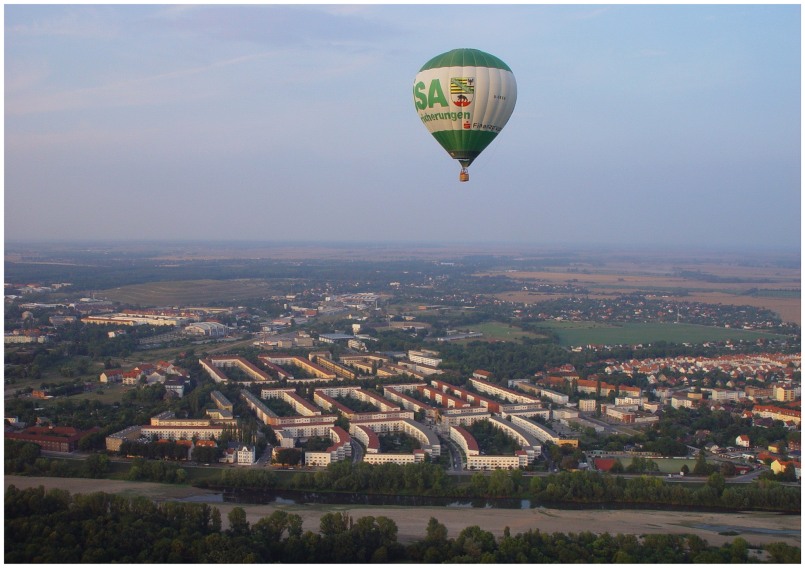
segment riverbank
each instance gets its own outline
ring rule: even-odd
[[[219,509],[225,522],[230,511],[238,506],[246,510],[247,520],[252,524],[276,510],[283,510],[299,515],[303,521],[303,529],[318,532],[320,517],[330,511],[346,512],[354,519],[366,516],[385,516],[394,520],[398,528],[398,541],[405,543],[423,539],[429,518],[433,517],[446,526],[450,538],[456,537],[467,526],[475,525],[500,537],[508,525],[512,535],[534,529],[549,533],[608,532],[612,534],[656,534],[693,533],[717,546],[731,542],[738,535],[757,547],[772,542],[782,542],[801,548],[801,516],[759,512],[722,513],[712,512],[578,509],[574,510],[538,508],[530,509],[485,509],[465,507],[415,507],[348,505],[277,504],[261,505],[226,503],[221,501],[220,494],[215,491],[186,486],[114,480],[9,476],[4,478],[5,488],[12,484],[21,489],[43,485],[46,489],[59,488],[75,493],[87,493],[99,491],[127,496],[143,495],[156,501],[173,500],[191,500],[195,502],[206,502]]]

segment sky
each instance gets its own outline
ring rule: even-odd
[[[4,237],[6,241],[179,240],[497,243],[775,249],[799,250],[801,239],[801,17],[799,4],[757,5],[324,4],[316,5],[4,5],[5,67]],[[412,91],[415,74],[434,56],[461,46],[490,52],[510,65],[517,82],[517,104],[506,127],[470,168],[470,182],[458,182],[459,165],[438,145],[417,116]]]

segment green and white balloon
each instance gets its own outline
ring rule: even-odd
[[[456,49],[434,57],[422,66],[414,81],[413,94],[416,111],[424,125],[444,149],[462,165],[460,181],[468,181],[467,168],[501,131],[508,121],[515,107],[517,95],[516,81],[509,66],[497,57],[476,49]]]

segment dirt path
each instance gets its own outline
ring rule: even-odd
[[[320,517],[327,512],[335,511],[346,512],[354,519],[366,516],[385,516],[394,520],[398,527],[398,540],[404,543],[424,538],[427,522],[431,516],[446,526],[450,537],[456,537],[465,527],[476,525],[500,537],[508,525],[512,535],[534,529],[544,532],[578,533],[584,531],[632,534],[649,534],[695,533],[715,546],[731,542],[737,535],[720,535],[719,532],[733,531],[753,545],[781,541],[793,546],[801,546],[801,515],[783,515],[771,513],[722,513],[626,510],[566,510],[541,508],[522,510],[461,508],[457,507],[400,507],[345,505],[241,505],[221,502],[219,494],[208,490],[151,483],[105,480],[5,476],[5,486],[14,485],[20,489],[39,486],[63,488],[73,493],[100,491],[124,495],[143,495],[158,501],[169,499],[191,499],[197,502],[207,502],[220,509],[223,520],[234,507],[239,506],[246,510],[248,522],[253,523],[279,509],[302,516],[304,529],[318,532]]]

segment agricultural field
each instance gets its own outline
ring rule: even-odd
[[[255,279],[239,279],[235,280],[201,280],[156,282],[124,286],[100,291],[98,295],[113,301],[131,305],[152,306],[179,305],[187,306],[217,302],[230,302],[258,297],[268,296],[274,293],[265,280]]]
[[[568,295],[535,292],[539,285],[571,286],[587,289],[589,298],[611,298],[616,295],[637,292],[676,299],[680,301],[767,308],[779,314],[783,321],[801,324],[801,268],[782,261],[759,264],[744,263],[739,259],[712,259],[691,263],[690,259],[672,258],[639,258],[628,261],[608,258],[604,255],[595,263],[578,263],[570,266],[531,271],[504,271],[483,273],[488,276],[505,276],[523,283],[524,289],[514,292],[506,292],[495,295],[500,299],[531,304]]]
[[[773,334],[753,331],[704,326],[690,324],[644,323],[609,324],[596,322],[571,322],[547,321],[538,325],[553,332],[558,336],[560,344],[566,347],[589,345],[646,344],[661,341],[672,343],[701,343],[711,341],[742,340],[777,337]]]

